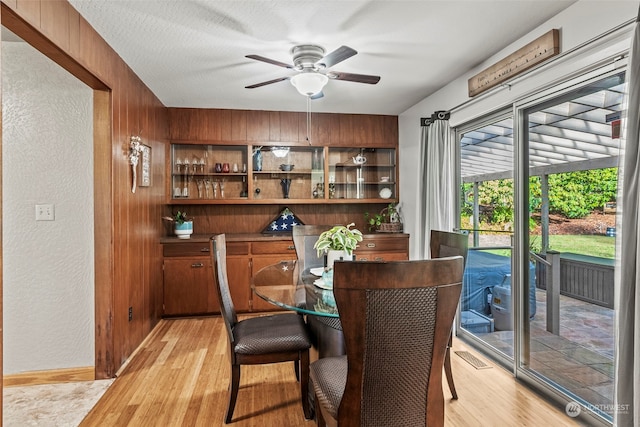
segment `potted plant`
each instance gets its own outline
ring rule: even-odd
[[[174,228],[174,232],[178,238],[184,239],[188,239],[193,233],[193,220],[188,219],[186,212],[181,211],[177,211],[177,213],[170,217],[163,217],[163,219],[173,222]]]
[[[379,213],[372,215],[365,211],[364,217],[370,231],[389,232],[402,232],[402,225],[397,204],[391,203]]]
[[[345,226],[341,225],[335,226],[321,233],[314,245],[319,257],[327,252],[327,267],[332,268],[334,260],[342,258],[345,259],[352,259],[353,253],[358,245],[363,239],[362,233],[357,228],[352,228],[355,224],[351,223]]]

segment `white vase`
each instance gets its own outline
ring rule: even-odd
[[[193,232],[193,221],[186,221],[181,224],[175,224],[174,229],[174,231],[177,237],[181,239],[189,239],[191,235]]]
[[[339,260],[345,260],[349,261],[353,259],[353,255],[350,255],[347,251],[343,250],[329,250],[327,253],[327,263],[326,267],[329,268],[333,268],[334,262],[334,261]]]

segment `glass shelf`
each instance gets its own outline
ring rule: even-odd
[[[329,183],[336,187],[333,198],[342,199],[393,199],[397,198],[396,173],[396,150],[379,148],[362,149],[346,148],[329,148]]]
[[[288,147],[200,144],[171,144],[170,162],[168,169],[170,180],[170,203],[218,204],[237,203],[376,203],[398,200],[396,161],[396,148],[341,148],[304,146]]]

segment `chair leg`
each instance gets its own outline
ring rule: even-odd
[[[310,406],[309,399],[309,350],[300,352],[299,366],[300,364],[300,373],[299,377],[301,396],[303,409],[305,418],[308,420],[313,418],[313,414]]]
[[[233,364],[231,367],[231,377],[229,387],[229,398],[228,407],[225,419],[225,424],[229,424],[231,422],[236,403],[239,386],[240,378],[240,365]]]
[[[316,397],[314,392],[315,411],[316,423],[316,427],[326,427],[326,421],[324,420],[320,406],[318,402],[317,395]]]
[[[452,333],[449,338],[449,342],[448,342],[445,354],[444,365],[444,369],[449,388],[452,394],[452,399],[458,399],[458,396],[455,387],[452,372],[451,363],[450,352],[452,345]]]
[[[298,359],[298,360],[294,362],[294,367],[296,378],[296,379],[299,383],[300,379],[300,369],[299,362],[300,364],[300,359]]]

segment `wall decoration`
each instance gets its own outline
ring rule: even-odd
[[[560,53],[559,40],[559,29],[553,29],[490,67],[477,74],[468,80],[468,87],[469,97],[473,97],[543,62]]]
[[[146,187],[151,186],[151,147],[146,145],[141,145],[141,175],[139,185],[141,187]]]

